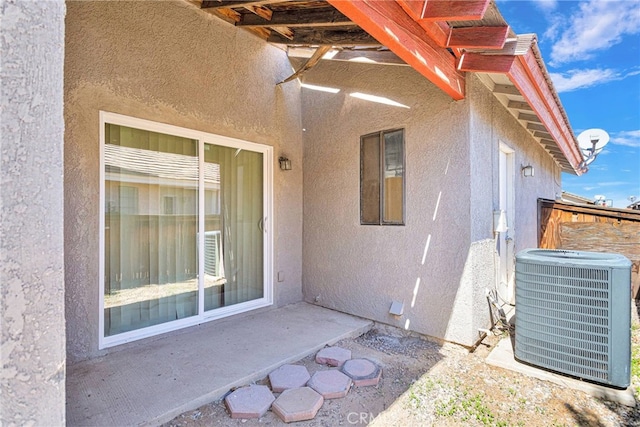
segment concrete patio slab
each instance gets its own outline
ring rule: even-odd
[[[352,384],[352,380],[348,376],[337,370],[325,370],[314,373],[307,385],[323,396],[324,399],[331,399],[342,398],[346,396]]]
[[[308,387],[301,387],[303,388],[290,389],[283,392],[275,401],[272,406],[272,411],[285,422],[293,422],[313,419],[324,402],[323,398],[319,393]]]
[[[359,359],[353,359],[346,361],[342,368],[342,372],[351,378],[354,385],[359,387],[366,386],[376,386],[379,382],[382,373],[382,369],[374,363],[366,359],[361,358]]]
[[[306,367],[299,365],[286,364],[278,368],[269,374],[269,379],[272,391],[278,393],[282,392],[288,389],[304,387],[310,379],[310,375]]]
[[[233,419],[249,419],[262,417],[268,410],[275,399],[275,397],[271,392],[267,386],[259,385],[251,385],[237,389],[225,397],[225,403]]]
[[[351,359],[351,352],[350,350],[335,346],[331,346],[323,349],[318,352],[315,359],[316,363],[321,364],[337,367],[342,366],[346,361]]]
[[[373,322],[306,303],[298,303],[276,309],[264,310],[231,317],[163,335],[115,347],[105,356],[67,366],[67,425],[72,426],[109,426],[158,425],[182,413],[222,397],[233,388],[246,385],[265,377],[279,366],[299,360],[342,339],[361,335],[371,328]]]
[[[486,363],[490,365],[518,372],[525,375],[554,383],[569,388],[583,392],[592,396],[616,402],[631,407],[635,407],[635,400],[632,386],[622,390],[612,388],[605,386],[583,381],[567,376],[559,374],[519,362],[515,358],[512,343],[510,339],[502,339],[491,352],[486,359]]]

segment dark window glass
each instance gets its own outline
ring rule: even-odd
[[[361,224],[374,225],[404,225],[404,219],[405,168],[404,153],[404,129],[378,132],[361,137],[361,170],[360,174],[361,194]]]

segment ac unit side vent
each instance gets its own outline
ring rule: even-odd
[[[515,355],[518,360],[548,369],[615,387],[627,387],[630,382],[630,284],[631,262],[622,255],[588,252],[529,249],[516,254],[516,319]]]
[[[221,256],[221,235],[220,231],[207,231],[205,234],[205,245],[204,250],[205,264],[204,268],[205,270],[205,274],[215,277],[221,276],[221,262],[220,264]]]

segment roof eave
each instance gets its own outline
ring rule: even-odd
[[[462,56],[457,59],[443,48],[427,29],[438,23],[434,21],[427,21],[400,0],[383,2],[360,0],[349,1],[327,0],[335,7],[424,76],[454,99],[459,100],[464,98],[464,86],[466,72],[483,72],[461,70],[464,50],[454,52]],[[513,83],[526,102],[537,116],[558,148],[550,153],[563,171],[578,175],[582,173],[580,165],[583,159],[567,116],[542,59],[535,36],[532,35],[530,48],[525,53],[519,52],[500,56],[498,50],[491,49],[484,52],[480,49],[471,49],[470,55],[487,53],[490,60],[483,63],[498,68],[485,71],[503,74]]]
[[[565,112],[549,76],[546,70],[536,43],[534,42],[531,49],[525,54],[517,57],[512,67],[506,74],[509,79],[517,88],[543,124],[571,166],[571,171],[564,167],[564,171],[580,175],[581,171],[580,164],[583,158]]]

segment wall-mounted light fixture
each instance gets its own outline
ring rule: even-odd
[[[292,169],[291,162],[286,156],[280,156],[279,159],[279,163],[280,169],[284,171],[286,170],[290,170]]]
[[[522,166],[521,169],[523,177],[533,177],[534,175],[534,167],[531,165],[525,165],[527,166]]]

